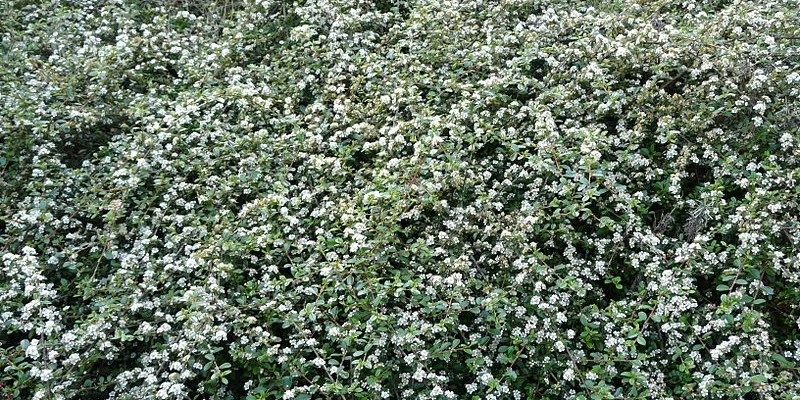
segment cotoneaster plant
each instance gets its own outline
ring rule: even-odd
[[[800,12],[795,1],[689,0],[550,1],[528,0],[308,0],[304,1],[8,0],[0,10],[0,399],[489,399],[799,399],[800,390]]]

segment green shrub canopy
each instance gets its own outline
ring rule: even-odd
[[[241,0],[8,0],[0,9],[0,399],[800,399],[800,13],[796,1],[686,0],[547,1],[541,0]]]

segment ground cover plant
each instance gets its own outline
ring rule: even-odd
[[[687,0],[377,0],[203,0],[10,0],[0,2],[0,399],[800,399],[800,12],[795,1]]]

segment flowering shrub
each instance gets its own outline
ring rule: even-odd
[[[567,1],[279,0],[11,0],[0,3],[0,177],[0,399],[785,399],[800,398],[800,10],[793,0],[682,0]]]

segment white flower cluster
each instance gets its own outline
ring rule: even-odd
[[[620,0],[374,0],[80,0],[6,0],[0,10],[0,399],[616,399],[800,399],[800,9],[792,0]]]

